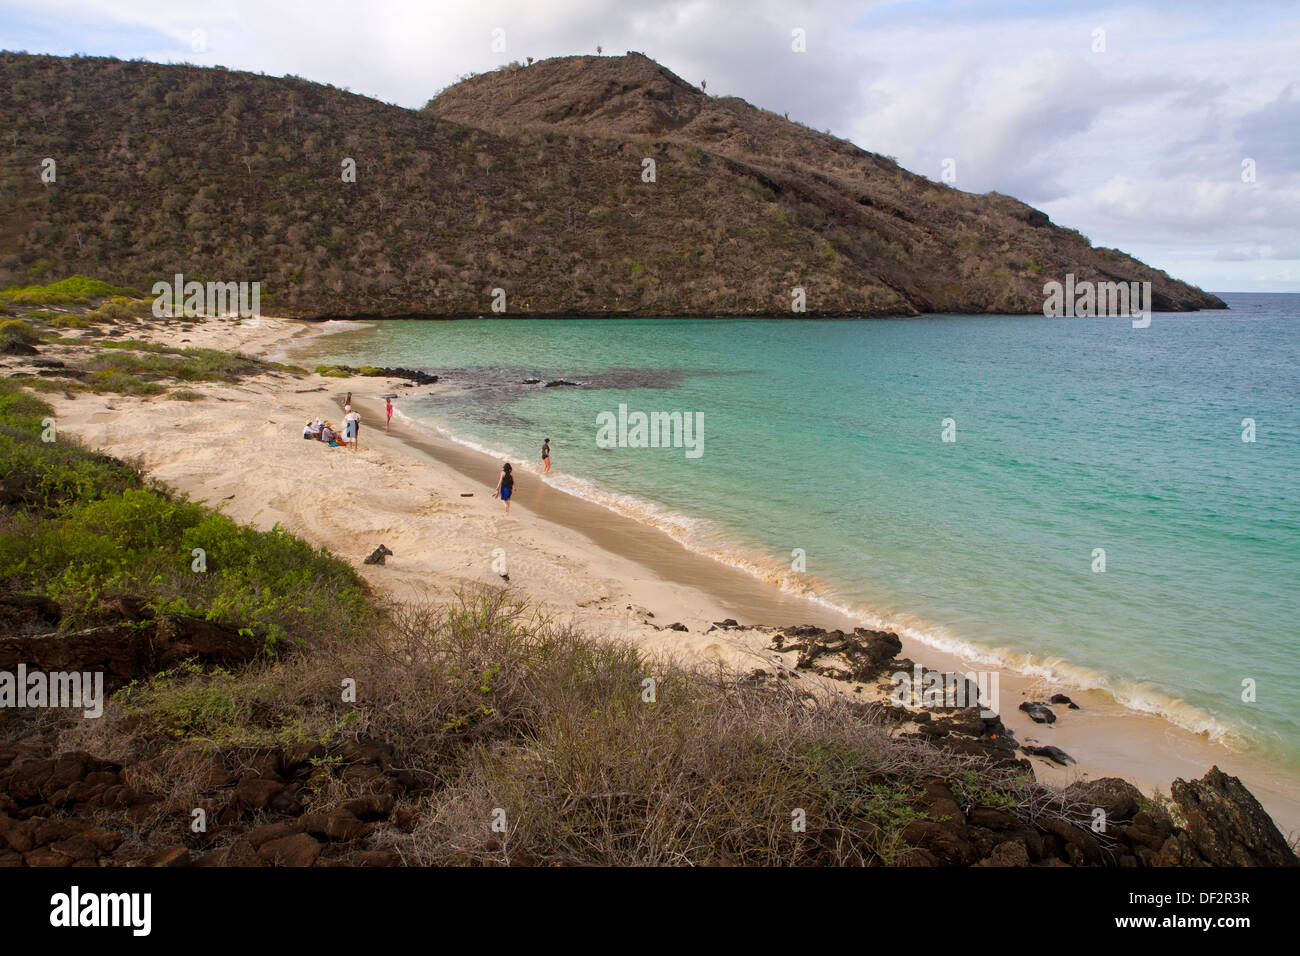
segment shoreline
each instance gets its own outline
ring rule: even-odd
[[[145,403],[113,396],[87,396],[59,402],[60,420],[89,443],[114,453],[141,454],[149,470],[178,489],[220,504],[233,519],[265,526],[276,523],[356,563],[381,542],[396,552],[385,568],[362,567],[365,578],[393,598],[447,598],[464,584],[502,584],[492,568],[495,548],[505,549],[512,588],[526,595],[529,603],[598,635],[625,638],[654,654],[750,669],[771,662],[760,635],[708,630],[712,623],[730,617],[746,625],[786,626],[805,623],[848,630],[865,623],[693,551],[660,530],[555,487],[530,470],[520,473],[509,519],[489,496],[500,463],[482,452],[394,419],[394,433],[383,434],[383,405],[369,394],[392,390],[387,379],[306,377],[286,396],[274,372],[235,386],[207,386],[200,390],[223,402],[272,403],[276,418],[254,425],[258,442],[246,471],[268,478],[252,497],[231,484],[245,467],[210,468],[202,448],[178,447],[158,418],[130,414]],[[1015,707],[1023,700],[1044,700],[1054,689],[1038,679],[1003,671],[1000,716],[1020,743],[1055,744],[1079,761],[1068,769],[1031,757],[1037,778],[1058,785],[1116,774],[1136,783],[1144,793],[1167,792],[1172,778],[1197,779],[1214,763],[1245,781],[1285,833],[1300,828],[1300,802],[1285,774],[1156,717],[1127,710],[1104,691],[1070,691],[1082,710],[1059,710],[1055,726],[1036,725]],[[302,344],[333,331],[316,322],[264,320],[253,328],[211,321],[184,334],[194,340],[217,334],[225,348],[266,356],[292,355]],[[337,402],[350,387],[360,398],[354,403],[363,416],[361,452],[301,444],[301,423],[307,417],[341,418]],[[902,634],[902,656],[944,671],[981,669],[977,665]],[[299,502],[268,474],[286,469],[315,495],[339,491],[344,510],[331,514],[316,496]],[[203,400],[180,409],[201,428],[213,403]],[[320,467],[293,468],[292,451],[310,451]],[[179,332],[157,329],[157,338],[178,345]],[[680,620],[688,632],[659,629]],[[345,513],[347,530],[330,525]]]
[[[898,634],[932,654],[985,670],[1010,671],[1047,690],[1044,695],[1064,688],[1076,693],[1097,689],[1106,701],[1116,703],[1124,713],[1157,718],[1234,753],[1246,746],[1243,729],[1223,722],[1220,718],[1166,691],[1154,691],[1139,682],[1117,678],[1058,656],[1045,657],[956,635],[937,635],[934,625],[911,614],[904,619],[881,604],[855,604],[822,580],[792,586],[787,568],[734,541],[704,546],[694,542],[679,529],[706,519],[667,510],[661,504],[633,496],[634,507],[627,509],[620,504],[626,497],[605,491],[585,478],[560,471],[554,489],[594,505],[600,513],[611,512],[630,521],[638,528],[649,526],[674,540],[690,553],[737,570],[804,607],[811,605],[829,621],[848,622]],[[458,436],[442,426],[396,412],[420,436],[448,442],[452,448],[464,449],[488,461],[512,460],[516,471],[541,480],[541,473],[532,462]],[[659,570],[672,577],[676,564]],[[1183,710],[1184,721],[1170,711]]]
[[[1129,710],[1104,690],[1084,690],[1013,672],[1002,672],[999,717],[1021,743],[1056,745],[1075,758],[1078,763],[1065,768],[1040,758],[1032,759],[1038,779],[1058,785],[1116,775],[1134,782],[1146,794],[1157,790],[1167,796],[1173,778],[1194,779],[1214,763],[1246,782],[1285,833],[1300,829],[1300,807],[1282,774],[1270,782],[1268,768],[1157,715]],[[598,548],[631,560],[672,584],[700,592],[700,602],[714,602],[716,621],[731,617],[743,625],[781,627],[803,624],[848,631],[865,625],[861,619],[808,598],[793,595],[748,573],[685,547],[660,529],[613,512],[601,505],[546,484],[538,474],[516,471],[515,506],[524,500],[522,475],[538,482],[529,503],[529,513],[578,531]],[[480,474],[494,474],[498,462],[487,454],[432,434],[397,435],[401,442],[458,471],[467,481],[480,482]],[[941,671],[977,671],[981,664],[900,633],[901,656]],[[1058,723],[1050,727],[1037,724],[1017,709],[1020,701],[1043,700],[1058,690],[1068,690],[1080,711],[1057,709]],[[354,397],[353,405],[364,413],[373,402]],[[382,419],[382,405],[376,404],[367,417]],[[664,623],[675,619],[646,604]],[[1114,739],[1121,729],[1126,739]]]

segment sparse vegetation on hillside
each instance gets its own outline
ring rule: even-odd
[[[632,138],[645,143],[647,156],[668,144],[683,145],[692,159],[706,151],[744,165],[770,201],[797,195],[802,204],[794,223],[819,232],[845,259],[899,292],[899,300],[923,311],[1037,311],[1041,308],[1042,274],[1060,279],[1069,271],[1082,278],[1151,280],[1158,307],[1172,310],[1225,307],[1220,300],[1111,250],[1094,249],[1079,231],[1054,226],[1047,215],[1004,194],[969,194],[900,168],[895,158],[865,151],[849,142],[733,97],[711,97],[640,53],[622,57],[560,56],[516,73],[491,72],[475,76],[441,92],[424,107],[429,114],[508,135],[544,129],[620,141]],[[1018,267],[1024,260],[1039,263],[1037,271]]]
[[[0,53],[0,121],[18,137],[0,162],[0,186],[10,206],[0,225],[0,280],[31,305],[76,301],[86,291],[26,288],[74,272],[102,276],[119,296],[133,297],[180,272],[189,280],[262,282],[262,308],[280,315],[479,315],[490,311],[493,288],[505,289],[509,314],[790,315],[792,288],[806,289],[808,315],[907,314],[920,309],[1038,311],[1043,275],[1152,278],[1159,304],[1181,309],[1218,301],[1128,259],[1105,258],[1038,221],[1047,217],[1006,197],[969,197],[907,173],[889,161],[731,98],[709,98],[643,57],[594,57],[552,60],[478,76],[443,92],[427,111],[408,111],[303,80],[193,67]],[[58,180],[43,184],[36,172],[47,155],[57,160]],[[658,162],[655,182],[643,182],[641,160],[650,154]],[[979,250],[959,248],[964,231],[981,236]],[[1042,265],[1042,275],[1007,267],[1027,259]],[[355,162],[355,182],[344,180],[346,160]]]

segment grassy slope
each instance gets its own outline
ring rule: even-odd
[[[338,616],[365,616],[368,607],[359,578],[347,563],[316,550],[279,529],[265,533],[239,525],[201,504],[187,501],[145,481],[135,467],[89,450],[59,435],[51,407],[8,381],[0,380],[0,483],[9,502],[0,525],[0,590],[48,595],[63,607],[65,626],[86,621],[105,600],[124,595],[140,598],[155,611],[191,614],[239,628],[271,648],[285,640],[304,640],[315,631],[329,628]],[[205,551],[207,571],[197,574],[192,568],[194,548]]]

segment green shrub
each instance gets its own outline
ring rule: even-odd
[[[204,751],[235,749],[284,747],[306,742],[330,745],[339,743],[344,728],[355,721],[355,711],[342,711],[331,717],[314,716],[306,721],[284,698],[285,680],[273,665],[266,670],[247,668],[236,674],[219,667],[207,672],[192,663],[137,681],[117,692],[112,701],[133,725],[133,731],[141,737],[161,740],[170,746],[189,745]]]
[[[29,323],[16,319],[0,320],[0,345],[5,345],[11,343],[18,343],[30,345],[36,343],[41,339],[39,334]]]
[[[359,578],[349,564],[275,527],[268,532],[242,526],[200,504],[147,485],[133,466],[88,450],[62,436],[52,443],[40,440],[53,409],[7,380],[0,380],[0,485],[23,490],[21,506],[0,529],[0,589],[49,594],[65,608],[65,625],[83,619],[106,594],[138,594],[158,611],[199,616],[245,630],[270,647],[331,632],[342,622],[364,622],[373,616]],[[206,554],[206,570],[198,573],[191,564],[196,547]]]
[[[89,322],[112,322],[128,320],[136,318],[136,313],[130,308],[115,301],[110,301],[104,303],[97,308],[85,314],[85,319]]]
[[[54,411],[46,402],[5,380],[0,380],[0,484],[21,490],[28,506],[43,513],[70,499],[89,501],[141,484],[136,470],[130,465],[63,440],[47,443],[41,440]]]
[[[44,313],[49,317],[42,320],[48,324],[58,328],[79,329],[89,328],[93,323],[83,315],[72,313]]]
[[[107,368],[94,371],[85,382],[88,389],[95,392],[111,392],[125,395],[146,396],[158,395],[166,391],[165,387],[155,381],[150,381],[118,368]]]
[[[132,683],[114,695],[114,701],[128,715],[136,720],[140,733],[173,741],[182,741],[216,747],[241,746],[270,746],[274,742],[264,728],[254,726],[253,716],[256,706],[268,702],[270,687],[250,688],[247,682],[239,682],[228,672],[219,668],[206,675],[194,664],[155,674],[146,681]]]
[[[113,286],[101,281],[75,275],[66,279],[43,286],[10,287],[0,292],[0,299],[18,304],[33,305],[68,304],[89,304],[92,299],[104,298],[116,295],[122,295],[138,298],[141,294],[130,288]]]
[[[153,316],[154,299],[122,295],[113,295],[108,303],[126,308],[134,315],[144,317]]]
[[[44,377],[32,377],[24,382],[25,386],[36,392],[47,393],[61,393],[68,396],[78,392],[88,391],[85,386],[75,380]]]
[[[87,366],[98,374],[115,372],[127,376],[136,376],[149,381],[165,378],[188,382],[210,381],[235,382],[268,366],[238,354],[203,348],[180,349],[128,340],[119,342],[99,342],[104,351],[90,359]]]

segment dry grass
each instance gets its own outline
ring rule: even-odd
[[[759,684],[726,672],[656,663],[624,643],[591,640],[533,615],[506,592],[476,592],[447,607],[405,606],[389,609],[387,631],[371,638],[343,632],[283,660],[253,665],[236,674],[194,670],[168,675],[117,696],[100,721],[79,723],[62,744],[130,764],[134,786],[167,796],[158,813],[181,813],[213,803],[213,780],[254,764],[271,751],[320,745],[329,753],[349,739],[374,738],[395,747],[394,765],[413,771],[428,787],[398,804],[415,823],[405,831],[389,824],[370,836],[371,846],[395,848],[409,864],[682,865],[852,865],[893,863],[906,848],[900,832],[920,815],[915,802],[926,781],[943,778],[968,802],[999,806],[1028,820],[1045,813],[1076,816],[1053,791],[971,759],[915,742],[895,740],[860,707],[844,700],[814,697],[793,680]],[[310,810],[321,810],[375,788],[343,778],[325,758],[311,778]],[[356,680],[358,703],[341,701],[342,679]],[[646,695],[646,678],[655,680],[653,701]],[[806,833],[792,826],[797,816],[806,820]]]

